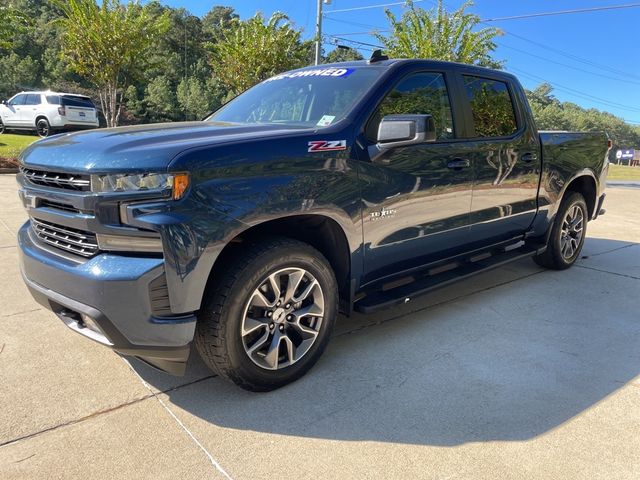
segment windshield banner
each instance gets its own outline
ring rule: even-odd
[[[353,73],[356,69],[352,68],[341,68],[329,67],[331,68],[310,69],[277,75],[264,81],[264,83],[272,81],[291,78],[308,77],[345,77]]]

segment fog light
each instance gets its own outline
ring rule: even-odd
[[[145,252],[163,252],[161,237],[139,237],[104,234],[97,234],[97,241],[100,250],[111,251]]]

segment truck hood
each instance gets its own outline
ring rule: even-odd
[[[21,157],[22,164],[27,167],[74,173],[101,173],[163,171],[178,154],[188,149],[263,138],[268,136],[269,138],[314,132],[310,129],[278,125],[243,125],[226,123],[201,121],[144,125],[101,129],[56,135],[36,142],[24,151]]]

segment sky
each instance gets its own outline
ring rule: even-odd
[[[517,75],[526,88],[532,89],[545,80],[554,86],[553,95],[563,101],[570,101],[585,107],[608,111],[635,125],[640,125],[640,18],[640,3],[632,0],[477,0],[470,11],[487,20],[497,19],[486,24],[499,28],[503,33],[497,40],[498,47],[493,56],[505,62],[505,69]],[[332,43],[338,43],[356,48],[367,58],[373,46],[360,44],[380,44],[370,32],[388,28],[385,12],[386,7],[399,16],[404,9],[403,5],[381,7],[376,5],[395,3],[402,0],[331,0],[331,5],[324,5],[323,32],[325,53],[333,49]],[[202,16],[215,5],[232,6],[243,19],[253,16],[258,10],[268,16],[275,11],[281,11],[288,15],[298,29],[302,27],[304,38],[314,37],[317,0],[218,0],[213,2],[193,0],[163,0],[166,5],[185,8],[195,15]],[[503,19],[508,17],[528,14],[638,3],[638,8],[631,8],[520,19]],[[414,0],[414,6],[429,9],[437,3],[433,0]],[[461,4],[463,0],[446,0],[445,4],[451,11]]]

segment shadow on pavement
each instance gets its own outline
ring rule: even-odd
[[[526,440],[542,434],[583,413],[640,374],[640,323],[636,315],[640,308],[640,296],[629,294],[629,277],[577,267],[563,272],[542,271],[500,287],[487,289],[451,302],[404,315],[397,309],[367,318],[368,327],[335,336],[317,366],[301,380],[277,391],[264,394],[248,393],[215,377],[169,391],[170,402],[194,416],[220,427],[292,436],[342,440],[387,442],[450,446],[470,442]],[[134,362],[134,367],[148,383],[163,391],[175,384],[177,380]],[[587,267],[591,256],[628,246],[631,242],[589,238],[589,254],[580,262]],[[209,375],[194,351],[185,384]],[[340,318],[340,323],[363,320]]]

